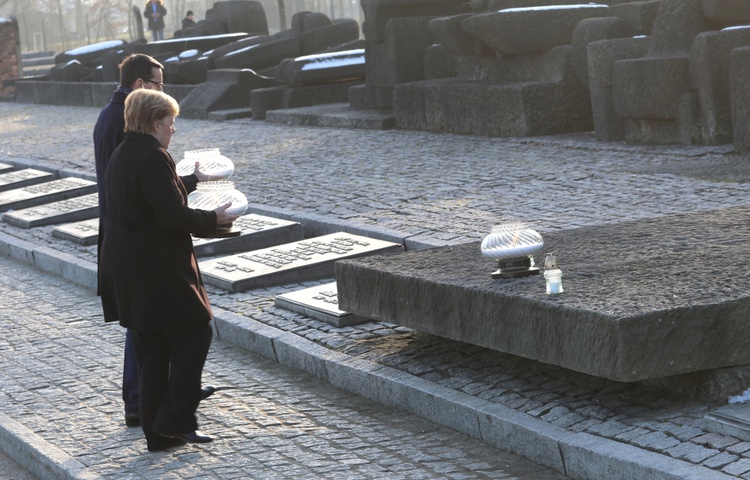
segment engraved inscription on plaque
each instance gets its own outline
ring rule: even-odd
[[[335,261],[345,258],[353,258],[375,253],[383,253],[403,250],[400,244],[341,232],[269,248],[219,258],[201,263],[201,267],[206,283],[235,292],[258,286],[265,286],[290,282],[302,281],[333,276],[333,265]]]
[[[208,256],[254,250],[291,242],[303,239],[302,229],[299,223],[255,214],[249,214],[242,216],[233,223],[233,228],[242,232],[239,236],[217,239],[193,238],[193,245],[197,256]]]
[[[332,282],[276,296],[275,303],[277,307],[296,312],[311,318],[323,321],[336,327],[340,327],[364,323],[372,320],[343,311],[338,308],[337,284]]]
[[[0,174],[0,192],[21,188],[43,182],[47,182],[55,178],[54,174],[34,169],[23,169]]]
[[[3,221],[22,228],[30,228],[38,226],[67,222],[72,222],[96,217],[98,213],[98,194],[90,194],[60,201],[19,210],[7,213],[3,216]]]
[[[88,180],[71,177],[60,179],[3,192],[0,192],[0,211],[6,211],[10,209],[21,209],[66,199],[96,192],[96,183]]]
[[[99,221],[98,217],[84,221],[71,223],[54,227],[51,232],[52,236],[77,243],[83,245],[92,245],[97,243]]]

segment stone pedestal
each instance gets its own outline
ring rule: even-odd
[[[744,247],[750,239],[750,227],[746,221],[749,208],[736,208],[543,234],[545,244],[537,260],[554,251],[560,261],[565,294],[547,296],[543,276],[494,281],[489,274],[496,268],[492,260],[482,256],[478,243],[337,262],[336,273],[340,308],[352,313],[598,376],[625,382],[654,379],[733,366],[750,364],[750,351],[745,343],[750,331],[747,315],[750,310],[750,277],[744,274],[750,267]]]

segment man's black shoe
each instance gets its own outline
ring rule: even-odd
[[[125,423],[127,427],[136,427],[140,426],[140,419],[139,414],[135,413],[127,413],[126,411],[125,416]]]
[[[211,437],[199,434],[195,431],[188,433],[168,436],[174,439],[189,443],[207,443],[212,442],[213,439]]]
[[[215,387],[211,386],[205,386],[201,388],[201,395],[200,400],[204,400],[210,396],[215,392]]]

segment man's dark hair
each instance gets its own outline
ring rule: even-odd
[[[192,10],[188,10],[186,14],[186,16],[190,16],[194,14]]]
[[[129,88],[140,78],[144,80],[150,80],[152,75],[152,68],[163,69],[163,65],[149,55],[143,54],[132,54],[124,59],[119,66],[120,70],[120,86]]]

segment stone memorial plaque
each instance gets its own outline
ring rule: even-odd
[[[55,174],[34,169],[23,169],[0,174],[0,192],[23,188],[24,187],[50,181],[55,178]]]
[[[0,211],[16,210],[40,205],[97,192],[96,183],[88,180],[72,177],[68,177],[62,179],[54,180],[17,189],[0,192]]]
[[[52,236],[62,239],[71,241],[83,245],[92,245],[97,243],[99,220],[98,218],[91,219],[67,224],[54,227],[51,232]]]
[[[704,417],[707,429],[713,432],[732,436],[745,441],[750,441],[750,404],[745,403],[725,406],[711,412]]]
[[[233,292],[243,291],[252,288],[331,277],[334,273],[334,262],[346,258],[355,258],[371,254],[395,252],[403,250],[400,244],[341,232],[278,246],[219,258],[202,262],[200,266],[206,283]]]
[[[242,231],[241,235],[234,237],[215,239],[194,238],[193,244],[197,256],[208,256],[260,249],[276,245],[292,242],[303,239],[302,229],[300,223],[254,214],[242,215],[233,225],[234,229]]]
[[[295,312],[327,323],[336,327],[341,327],[370,322],[372,320],[349,313],[338,309],[338,298],[336,281],[276,296],[275,305],[280,308]]]
[[[0,174],[6,173],[11,171],[15,169],[15,168],[13,165],[4,163],[0,163]]]
[[[94,193],[61,201],[6,213],[3,216],[3,221],[12,225],[24,228],[31,228],[39,226],[69,222],[74,222],[92,218],[98,216],[98,194]]]

